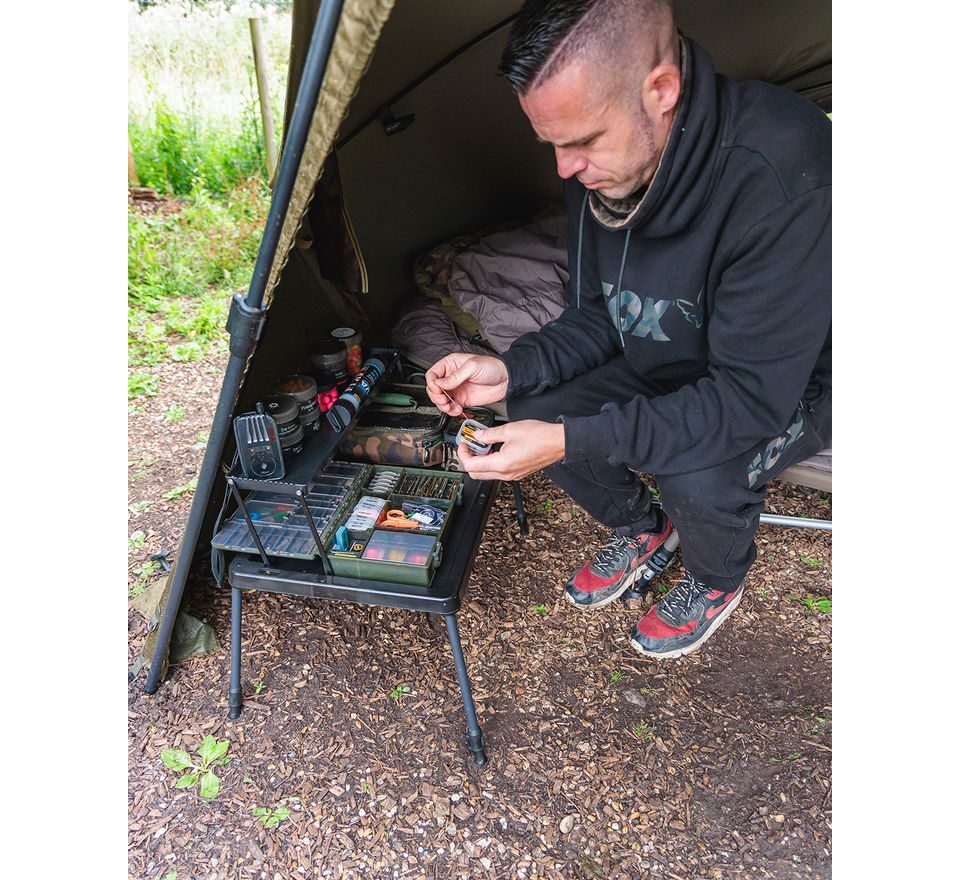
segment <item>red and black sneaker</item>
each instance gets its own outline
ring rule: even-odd
[[[687,573],[680,580],[634,627],[631,640],[631,645],[643,655],[664,659],[677,658],[696,651],[732,612],[741,601],[744,587],[743,581],[735,590],[727,592],[712,588]]]
[[[579,608],[595,609],[605,606],[620,596],[643,572],[647,562],[674,531],[672,525],[664,515],[660,531],[644,533],[634,537],[625,537],[614,534],[598,551],[593,559],[569,579],[565,586],[564,594],[569,601]]]

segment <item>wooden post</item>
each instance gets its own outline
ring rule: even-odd
[[[257,80],[264,134],[264,141],[266,150],[268,175],[272,178],[277,161],[275,138],[269,96],[266,66],[266,59],[260,22],[259,18],[250,18],[249,20],[253,49],[254,62]]]
[[[129,137],[128,138],[128,186],[139,186],[139,180],[130,142]]]

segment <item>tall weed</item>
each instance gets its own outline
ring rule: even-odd
[[[258,5],[231,4],[229,10],[217,4],[195,6],[187,2],[141,8],[131,1],[128,14],[128,132],[140,183],[160,192],[184,196],[200,190],[223,195],[253,175],[266,176],[265,152],[249,29],[248,16],[260,17],[265,41],[271,104],[278,140],[281,134],[291,15]]]

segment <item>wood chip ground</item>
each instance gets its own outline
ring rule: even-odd
[[[831,596],[831,536],[825,532],[761,526],[758,556],[741,607],[699,653],[679,661],[659,662],[640,657],[628,645],[630,627],[643,609],[614,606],[584,614],[561,600],[562,583],[604,537],[604,531],[546,479],[535,475],[521,484],[532,527],[526,538],[519,533],[509,491],[499,494],[458,619],[490,764],[477,769],[465,745],[463,710],[443,627],[427,615],[255,593],[244,597],[244,712],[237,721],[228,721],[229,599],[203,570],[192,585],[190,608],[217,628],[223,650],[176,667],[154,697],[143,694],[144,673],[129,688],[129,875],[153,880],[287,880],[291,878],[363,878],[367,880],[634,878],[828,878],[831,864],[831,618],[800,600]],[[202,362],[147,368],[160,377],[160,395],[131,402],[129,422],[130,532],[144,533],[130,548],[130,584],[152,552],[176,553],[192,496],[162,497],[197,476],[225,362],[218,354]],[[159,760],[165,748],[195,750],[206,734],[230,740],[231,763],[221,771],[222,791],[213,802],[174,787],[175,777]],[[769,512],[831,518],[829,495],[776,483],[767,499]],[[129,651],[132,664],[147,634],[143,618],[129,611]],[[255,807],[290,808],[290,817],[268,830],[253,813]],[[168,418],[172,407],[187,411],[180,421]]]

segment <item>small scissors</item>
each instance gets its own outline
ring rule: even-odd
[[[415,520],[411,519],[404,511],[397,509],[390,509],[381,524],[387,527],[403,529],[415,529],[420,528],[421,524]]]

